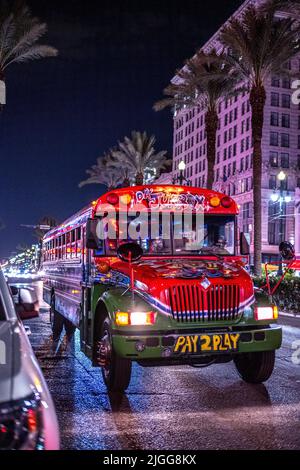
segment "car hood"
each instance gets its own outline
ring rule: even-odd
[[[135,288],[142,293],[159,302],[168,307],[169,301],[166,292],[171,286],[197,286],[204,281],[204,289],[210,289],[217,285],[233,285],[238,286],[240,293],[241,308],[253,303],[254,294],[253,289],[253,284],[249,275],[243,266],[240,259],[234,258],[221,260],[209,259],[183,259],[174,258],[153,260],[148,258],[132,264],[134,276]],[[117,284],[125,284],[129,282],[130,270],[128,263],[116,259],[110,263],[111,269],[107,275],[110,277],[109,282],[115,282]],[[103,276],[101,280],[103,282]]]

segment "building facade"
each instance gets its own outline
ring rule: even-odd
[[[293,91],[290,80],[272,75],[266,83],[267,100],[266,104],[262,146],[263,160],[262,205],[262,218],[263,222],[262,239],[263,261],[277,260],[278,255],[278,245],[283,239],[293,242],[300,256],[300,237],[299,218],[299,198],[300,178],[300,106],[293,103],[292,97]],[[218,111],[219,117],[219,125],[217,140],[214,188],[233,197],[240,206],[239,230],[249,234],[253,242],[253,193],[251,109],[249,99],[249,94],[245,92],[239,96],[226,101],[220,102]],[[185,176],[190,179],[193,186],[206,186],[206,141],[204,117],[206,110],[200,108],[185,109],[174,113],[173,157],[173,176],[178,176],[178,163],[183,160],[186,165]],[[215,49],[219,50],[218,32],[201,48],[206,52]],[[289,67],[299,73],[300,67],[300,57],[290,62]],[[248,0],[232,15],[238,17],[250,3],[258,3]],[[296,208],[298,203],[298,213]]]

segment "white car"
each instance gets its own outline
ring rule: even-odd
[[[3,274],[0,269],[0,449],[33,450],[59,450],[59,433],[57,419],[52,399],[41,371],[28,339],[26,330],[17,315],[11,293]]]

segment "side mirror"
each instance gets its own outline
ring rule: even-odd
[[[294,259],[295,255],[295,251],[294,247],[290,242],[284,241],[280,243],[279,247],[279,251],[281,256],[283,260],[288,261]]]
[[[16,311],[19,316],[21,320],[26,320],[39,317],[39,302],[36,296],[35,290],[31,288],[20,287],[14,286],[10,286],[11,292],[14,297],[15,307]]]
[[[241,232],[240,235],[240,254],[246,256],[250,254],[250,235],[243,232]]]
[[[123,261],[127,262],[131,262],[138,261],[141,257],[143,255],[143,251],[141,247],[136,243],[132,242],[128,242],[123,244],[118,247],[117,254],[119,258]]]
[[[15,286],[10,286],[11,293],[13,296],[17,296],[19,293],[19,289]]]
[[[103,240],[100,240],[97,235],[97,230],[98,220],[96,219],[89,219],[87,220],[86,229],[86,248],[95,250],[99,250],[104,247],[103,246]]]

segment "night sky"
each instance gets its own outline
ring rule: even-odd
[[[158,149],[172,151],[172,118],[169,110],[156,114],[152,109],[153,103],[161,97],[162,89],[167,85],[175,70],[203,44],[242,2],[241,0],[150,0],[97,0],[27,0],[34,15],[47,22],[49,31],[43,41],[59,49],[59,57],[13,66],[7,70],[7,104],[0,116],[0,155],[1,161],[0,184],[1,209],[0,218],[5,227],[0,230],[0,257],[9,256],[19,243],[30,243],[34,241],[31,229],[20,228],[20,224],[33,224],[46,214],[61,221],[97,197],[103,190],[103,186],[89,185],[79,189],[77,184],[85,178],[85,170],[95,163],[97,157],[134,129],[156,134]]]

